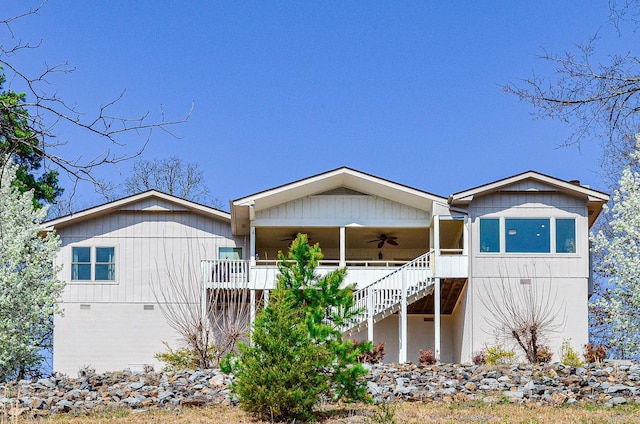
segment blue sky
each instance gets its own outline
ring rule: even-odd
[[[544,50],[560,54],[599,32],[602,53],[626,52],[633,45],[629,39],[618,35],[608,21],[607,1],[473,2],[469,1],[379,2],[295,2],[123,1],[98,2],[50,0],[39,14],[17,21],[12,28],[20,40],[43,41],[39,49],[22,52],[12,60],[24,70],[35,75],[45,66],[67,61],[76,69],[72,74],[53,76],[50,87],[69,102],[88,113],[126,89],[126,96],[116,107],[122,115],[137,116],[147,112],[156,119],[162,106],[169,119],[180,119],[194,102],[195,108],[188,122],[174,129],[180,140],[157,131],[143,157],[149,159],[178,155],[188,162],[198,162],[204,171],[210,188],[223,202],[343,165],[444,196],[531,169],[565,179],[579,179],[595,188],[602,188],[598,159],[600,150],[597,141],[586,142],[581,149],[559,147],[571,132],[565,123],[532,119],[533,108],[501,90],[505,84],[550,70],[537,56]],[[87,135],[61,125],[56,129],[61,140],[69,140],[61,153],[71,156],[99,151]],[[125,179],[132,164],[101,168],[98,177],[117,182]],[[99,197],[84,186],[75,203],[85,207]],[[6,0],[11,11],[36,2]],[[133,151],[140,141],[132,138],[126,150]]]

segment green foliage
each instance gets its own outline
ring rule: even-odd
[[[33,189],[32,201],[33,207],[40,208],[45,202],[53,203],[58,196],[62,194],[63,189],[58,184],[58,171],[41,172],[44,156],[42,144],[32,129],[29,113],[24,106],[26,97],[24,93],[17,93],[10,90],[2,92],[2,86],[5,81],[5,77],[0,66],[0,156],[6,159],[11,159],[16,166],[14,184],[22,194]]]
[[[174,350],[167,344],[169,343],[163,341],[163,343],[168,351],[157,353],[153,356],[166,364],[163,368],[163,371],[175,372],[185,370],[194,370],[199,368],[200,360],[197,350],[186,347],[182,347]],[[217,352],[216,346],[209,346],[207,350],[212,358]]]
[[[387,402],[383,402],[378,404],[374,410],[372,416],[365,422],[372,424],[396,424],[395,416],[396,410],[396,406],[391,404]]]
[[[22,378],[28,370],[36,369],[42,360],[40,349],[50,343],[53,327],[53,314],[59,311],[58,303],[64,284],[57,280],[57,270],[53,266],[53,261],[57,254],[60,242],[56,233],[40,234],[40,225],[46,214],[46,208],[35,210],[32,205],[33,195],[31,191],[20,193],[13,184],[16,168],[9,159],[5,159],[6,166],[1,168],[0,191],[0,269],[0,380],[17,377]]]
[[[270,420],[309,419],[313,417],[313,409],[324,396],[354,400],[366,399],[366,387],[361,377],[368,371],[357,361],[358,356],[371,350],[371,343],[357,344],[350,340],[342,341],[341,327],[353,320],[358,311],[353,311],[353,286],[341,288],[345,272],[344,268],[334,271],[321,277],[315,273],[315,268],[322,257],[319,245],[309,246],[306,235],[299,235],[291,245],[288,259],[280,254],[281,263],[277,287],[271,295],[269,305],[256,317],[251,346],[240,345],[240,359],[232,364],[235,377],[233,390],[238,396],[243,408],[259,417]]]
[[[485,355],[485,363],[489,365],[508,365],[513,364],[516,360],[516,353],[512,350],[508,350],[499,345],[495,345],[487,348]]]
[[[585,365],[581,359],[580,360],[580,355],[575,351],[571,345],[571,339],[564,339],[562,345],[561,344],[560,359],[561,363],[567,366],[578,367]]]
[[[241,356],[234,371],[235,375],[233,390],[239,397],[243,409],[265,420],[300,419],[305,420],[311,418],[313,407],[319,403],[322,394],[329,390],[329,383],[324,366],[330,358],[329,353],[324,346],[313,343],[304,323],[304,311],[295,307],[295,298],[291,292],[279,286],[271,295],[269,306],[257,317],[252,336],[252,346],[239,345]]]

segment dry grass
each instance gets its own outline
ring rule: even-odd
[[[363,405],[330,406],[324,409],[319,422],[328,424],[349,423],[353,424],[364,423],[381,424],[404,423],[584,423],[640,423],[640,406],[627,406],[608,408],[592,406],[552,407],[542,407],[527,405],[497,404],[493,405],[477,403],[456,404],[436,403],[405,403],[391,404],[386,407]],[[215,407],[186,409],[177,412],[158,410],[143,412],[135,412],[128,410],[122,410],[85,416],[59,415],[51,417],[32,419],[25,418],[4,420],[2,422],[23,424],[32,423],[70,423],[176,423],[213,423],[236,424],[243,423],[264,424],[264,421],[256,421],[238,408],[219,406]]]

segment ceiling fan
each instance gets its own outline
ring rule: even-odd
[[[291,235],[287,237],[280,240],[280,242],[288,242],[290,243],[294,241],[300,233],[292,233]],[[307,239],[310,243],[311,239],[307,233]]]
[[[379,234],[376,239],[368,241],[368,243],[377,242],[378,242],[377,248],[382,248],[385,243],[390,244],[388,245],[398,246],[397,237],[388,235],[386,234]]]

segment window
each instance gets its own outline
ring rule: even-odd
[[[223,259],[240,260],[242,259],[242,248],[238,247],[219,247],[219,256],[218,254],[219,259]]]
[[[480,242],[481,246],[480,248],[481,252],[500,252],[500,223],[498,218],[482,218],[480,221]]]
[[[503,252],[508,253],[576,253],[576,226],[575,219],[570,218],[480,218],[480,252],[493,253]],[[555,230],[551,231],[553,226]]]
[[[556,219],[556,253],[576,253],[575,232],[575,219]]]
[[[91,247],[72,247],[72,274],[71,279],[75,281],[91,281]]]
[[[95,280],[100,281],[115,281],[115,248],[111,247],[98,247],[95,249],[96,253],[95,274]]]
[[[115,247],[98,247],[94,248],[88,247],[72,247],[71,276],[71,281],[115,281]]]
[[[550,253],[550,219],[540,219],[519,218],[515,219],[505,219],[505,230],[506,234],[505,245],[506,252],[548,253]]]

